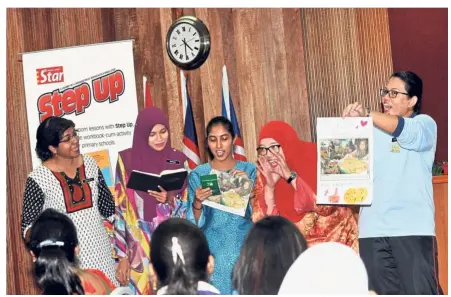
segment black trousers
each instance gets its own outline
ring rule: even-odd
[[[387,237],[367,238],[359,239],[359,243],[360,255],[367,269],[369,280],[369,289],[374,291],[380,295],[391,295],[395,294],[410,295],[444,295],[440,286],[438,276],[437,244],[435,236],[402,236],[400,237]]]

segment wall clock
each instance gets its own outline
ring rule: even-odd
[[[205,24],[199,19],[193,16],[182,16],[171,25],[166,36],[166,47],[167,53],[172,62],[178,67],[184,70],[192,70],[200,67],[208,58],[210,50],[210,34]]]

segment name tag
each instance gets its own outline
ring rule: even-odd
[[[94,178],[87,178],[89,179],[85,179],[81,181],[82,184],[87,183],[94,181]]]
[[[166,162],[170,164],[174,164],[179,165],[180,163],[180,161],[176,160],[166,160]]]
[[[398,143],[396,138],[392,138],[391,151],[391,152],[395,153],[399,153],[401,150],[401,148]]]

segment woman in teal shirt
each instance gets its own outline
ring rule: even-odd
[[[256,173],[256,166],[252,163],[235,160],[233,156],[233,147],[235,139],[235,134],[232,123],[225,117],[220,116],[211,119],[207,126],[206,131],[208,147],[208,151],[211,161],[199,166],[191,172],[189,177],[188,204],[186,218],[196,224],[204,231],[210,246],[211,251],[215,259],[215,269],[211,280],[214,286],[223,294],[232,294],[232,285],[231,280],[233,267],[239,255],[240,249],[245,238],[252,224],[251,215],[252,210],[249,202],[244,217],[237,215],[204,205],[201,203],[212,194],[211,188],[202,189],[200,179],[201,176],[215,173],[226,172],[233,175],[245,177],[251,179],[255,185]]]

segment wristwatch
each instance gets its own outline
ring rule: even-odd
[[[292,171],[288,179],[287,178],[287,183],[289,183],[289,184],[297,177],[297,173],[294,171]]]

